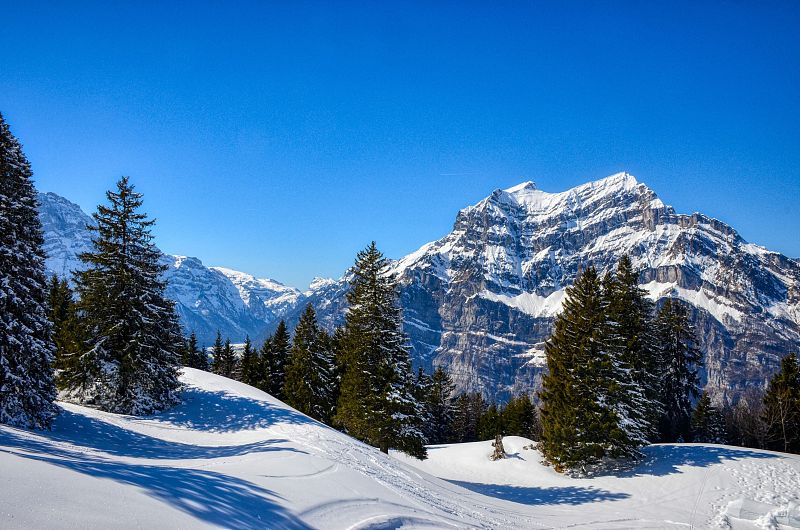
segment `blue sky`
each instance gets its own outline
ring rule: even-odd
[[[545,191],[557,191],[623,170],[634,174],[680,212],[700,211],[729,223],[748,240],[800,257],[800,3],[796,2],[549,2],[478,3],[474,2],[311,2],[0,2],[3,18],[0,45],[0,110],[24,145],[40,189],[60,193],[91,211],[119,176],[127,174],[145,195],[145,210],[157,219],[157,244],[167,252],[198,256],[208,265],[223,265],[304,288],[313,276],[338,276],[351,264],[356,252],[374,238],[388,257],[399,257],[450,231],[457,210],[479,200],[494,190],[532,179]]]

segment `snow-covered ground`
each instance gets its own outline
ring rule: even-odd
[[[728,527],[737,528],[770,527],[789,520],[776,510],[800,499],[800,457],[721,446],[665,445],[648,448],[648,459],[635,469],[615,477],[576,479],[561,476],[541,464],[539,454],[522,438],[505,438],[508,460],[489,462],[490,442],[432,447],[428,461],[421,462],[398,454],[388,456],[312,420],[256,389],[212,374],[186,368],[183,379],[187,386],[184,405],[150,418],[120,416],[66,404],[52,432],[29,432],[0,425],[0,528],[194,528],[210,526],[229,528],[355,529],[360,528],[540,528],[563,527],[611,528]]]

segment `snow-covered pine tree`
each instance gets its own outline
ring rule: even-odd
[[[455,387],[447,371],[439,365],[434,371],[428,393],[427,402],[428,413],[430,420],[425,433],[429,443],[434,444],[448,443],[450,427],[453,420],[455,406],[453,395]]]
[[[257,366],[258,360],[257,353],[253,347],[249,335],[246,338],[242,352],[240,363],[240,381],[251,386],[255,386],[258,370]]]
[[[665,442],[674,442],[680,440],[691,441],[690,421],[692,412],[692,403],[699,395],[699,378],[697,369],[702,363],[702,356],[698,348],[693,327],[690,322],[687,307],[677,300],[667,299],[659,311],[656,320],[656,334],[659,350],[659,367],[657,371],[661,378],[660,393],[663,414],[659,423],[660,439]]]
[[[424,413],[424,405],[415,399],[414,382],[406,337],[402,327],[402,314],[397,302],[398,296],[395,281],[387,275],[388,260],[378,251],[374,242],[358,253],[347,298],[349,305],[339,348],[338,362],[342,375],[340,393],[335,421],[350,434],[387,452],[393,447],[417,457],[425,457],[425,440],[420,421]]]
[[[619,386],[620,376],[618,339],[612,334],[617,325],[608,317],[608,301],[604,293],[601,281],[594,267],[588,267],[576,280],[572,287],[568,288],[562,311],[556,318],[553,333],[545,345],[548,368],[540,395],[542,402],[542,440],[540,446],[546,458],[558,470],[580,470],[609,457],[614,458],[637,455],[642,441],[630,437],[624,426],[626,418],[620,416]]]
[[[83,342],[80,336],[80,325],[76,312],[76,305],[72,291],[66,279],[60,279],[54,274],[49,282],[48,297],[48,305],[50,309],[50,317],[53,327],[53,339],[56,347],[54,365],[57,371],[65,369],[70,363],[75,362]]]
[[[47,305],[47,282],[45,274],[42,227],[37,212],[36,192],[33,185],[31,168],[18,142],[0,113],[0,422],[24,428],[48,428],[57,411],[54,401],[56,394],[53,370],[54,351]]]
[[[142,204],[142,195],[136,192],[126,176],[118,181],[116,191],[107,192],[109,206],[101,205],[93,216],[97,224],[93,251],[82,254],[80,258],[87,266],[86,270],[75,273],[75,282],[80,301],[78,305],[87,338],[83,351],[76,363],[65,372],[66,394],[68,398],[112,412],[130,414],[149,414],[178,403],[178,370],[183,339],[173,302],[164,296],[166,283],[160,278],[166,267],[159,263],[160,254],[152,242],[151,227],[155,222],[139,211]]]
[[[334,409],[335,385],[332,352],[329,351],[330,342],[317,324],[316,315],[312,305],[308,304],[300,318],[295,330],[287,366],[283,393],[288,404],[298,410],[322,422],[329,423]]]
[[[658,377],[659,351],[655,335],[654,322],[654,303],[647,298],[647,292],[639,287],[639,273],[633,266],[629,256],[623,255],[619,262],[614,279],[606,285],[608,301],[609,322],[614,323],[612,328],[619,343],[620,391],[620,416],[628,419],[622,424],[630,439],[642,441],[656,439],[658,432],[658,422],[662,412],[659,398],[660,386]]]
[[[785,452],[800,453],[800,370],[796,353],[791,353],[782,359],[780,371],[774,375],[769,384],[763,400],[763,421],[766,427],[766,439],[768,448]]]
[[[703,393],[691,417],[691,426],[693,441],[696,443],[707,443],[722,444],[726,443],[726,432],[725,419],[722,411],[713,404],[707,391]]]

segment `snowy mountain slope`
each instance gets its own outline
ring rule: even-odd
[[[314,421],[254,388],[211,374],[185,368],[185,403],[161,414],[146,418],[114,415],[66,403],[51,432],[31,432],[0,425],[0,528],[139,528],[334,529],[397,528],[654,528],[727,526],[734,528],[754,528],[754,517],[742,519],[738,505],[745,501],[765,513],[798,498],[799,457],[720,446],[658,446],[648,449],[649,459],[621,476],[577,479],[560,476],[539,464],[539,453],[523,447],[531,442],[520,438],[506,438],[510,459],[489,463],[490,443],[432,447],[429,461],[419,462],[400,455],[386,455]]]
[[[168,267],[165,277],[168,283],[167,295],[174,300],[183,325],[187,332],[194,330],[200,342],[207,345],[213,342],[217,330],[234,341],[243,341],[246,335],[256,336],[270,322],[294,305],[304,296],[299,291],[271,280],[260,280],[249,275],[228,269],[207,267],[198,258],[164,254],[161,261]],[[46,265],[49,274],[55,273],[63,277],[82,266],[77,254],[91,250],[91,234],[85,227],[94,223],[93,219],[82,211],[79,206],[53,193],[39,194],[39,209],[45,236]]]
[[[675,296],[690,303],[705,356],[707,385],[722,398],[731,398],[750,385],[763,386],[783,355],[800,349],[800,263],[743,240],[730,226],[700,214],[684,215],[665,205],[652,190],[629,174],[621,173],[559,193],[543,192],[530,181],[495,193],[458,213],[452,232],[394,263],[393,272],[400,280],[402,304],[416,362],[426,366],[443,364],[450,370],[460,390],[480,390],[489,398],[503,400],[513,393],[536,389],[544,363],[543,346],[566,291],[580,269],[590,264],[607,271],[627,252],[642,270],[642,285],[657,300]],[[334,310],[343,306],[331,298],[323,302]],[[326,321],[337,321],[333,315],[324,314]]]

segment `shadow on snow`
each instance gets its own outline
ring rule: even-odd
[[[645,457],[634,464],[629,468],[613,474],[622,477],[632,477],[645,475],[660,476],[681,473],[679,466],[706,467],[728,461],[734,461],[746,458],[762,459],[781,458],[778,454],[766,452],[760,452],[743,448],[728,447],[699,444],[695,445],[689,444],[685,445],[657,444],[642,448]]]
[[[222,527],[240,530],[260,528],[278,528],[302,530],[310,528],[275,501],[279,498],[274,492],[241,479],[214,472],[165,466],[113,462],[100,457],[29,439],[18,435],[9,429],[0,432],[0,444],[12,448],[0,450],[9,454],[58,466],[94,477],[109,479],[141,488],[146,494],[202,521]]]
[[[276,406],[266,402],[234,395],[221,391],[214,392],[191,387],[187,387],[182,394],[183,403],[173,408],[151,417],[159,421],[190,429],[214,432],[223,432],[264,428],[281,423],[296,424],[316,424],[317,422],[298,412],[290,409]]]
[[[617,493],[592,487],[582,487],[574,486],[541,488],[543,487],[505,485],[474,483],[462,481],[450,480],[449,482],[483,495],[521,504],[528,505],[577,505],[595,502],[623,500],[631,496],[626,493]]]

